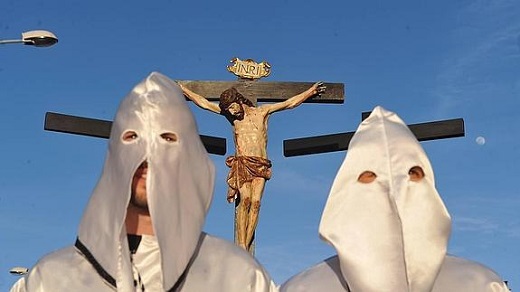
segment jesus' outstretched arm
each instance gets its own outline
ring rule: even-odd
[[[186,87],[181,84],[179,84],[185,96],[192,101],[198,106],[206,110],[208,110],[215,113],[220,114],[221,111],[218,105],[218,104],[209,101],[204,97],[198,94],[197,94],[190,90]]]
[[[284,101],[272,104],[265,105],[269,114],[279,111],[287,109],[291,109],[298,106],[302,103],[307,99],[311,97],[316,95],[320,95],[321,93],[325,92],[326,87],[324,86],[323,82],[317,82],[307,90]]]

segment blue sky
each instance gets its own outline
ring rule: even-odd
[[[305,104],[293,110],[274,114],[269,123],[269,155],[274,164],[273,176],[266,187],[257,235],[257,258],[268,270],[277,283],[333,254],[333,250],[318,238],[317,228],[328,191],[346,152],[284,158],[282,144],[285,139],[354,131],[361,120],[361,113],[379,105],[396,112],[409,124],[462,117],[466,125],[466,137],[422,143],[434,167],[438,190],[452,216],[453,226],[449,252],[488,265],[508,281],[513,291],[520,291],[520,193],[518,185],[520,154],[520,141],[517,137],[520,118],[520,2],[511,0],[421,1],[350,1],[328,0],[317,2],[292,1],[155,1],[146,3],[142,1],[12,0],[0,3],[0,39],[17,38],[23,30],[49,29],[61,39],[56,46],[42,49],[19,45],[0,46],[0,118],[2,166],[0,175],[0,290],[5,291],[18,278],[7,273],[12,266],[31,266],[44,254],[74,242],[77,226],[88,198],[100,174],[106,148],[105,140],[43,131],[44,114],[48,111],[110,120],[123,97],[150,72],[157,71],[177,80],[235,80],[224,68],[232,57],[266,60],[273,66],[269,81],[323,81],[345,83],[347,99],[343,105]],[[233,207],[225,202],[225,157],[211,155],[217,167],[217,181],[213,203],[205,231],[232,240]],[[225,119],[192,106],[202,134],[228,138],[228,154],[232,153],[231,129]],[[476,143],[478,137],[483,137],[486,143]]]

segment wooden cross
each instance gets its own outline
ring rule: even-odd
[[[198,89],[188,83],[179,82],[186,96],[202,109],[225,116],[232,126],[235,148],[235,153],[226,159],[226,165],[231,168],[227,178],[227,198],[229,202],[235,202],[235,243],[254,254],[254,238],[262,198],[266,181],[271,177],[271,163],[267,157],[267,141],[268,137],[267,126],[270,115],[278,111],[294,108],[303,102],[320,102],[339,103],[343,101],[344,88],[343,84],[331,83],[281,82],[258,82],[251,80],[241,79],[235,82],[229,82],[211,81],[202,83],[197,81]],[[219,104],[210,102],[216,98],[209,93],[201,93],[208,90],[214,90],[214,95],[219,96]],[[276,103],[257,106],[258,100],[263,101],[277,101]]]
[[[284,140],[283,144],[284,152],[284,156],[288,157],[331,152],[347,150],[350,142],[355,132],[340,133],[318,136]],[[424,141],[442,139],[446,138],[461,137],[465,136],[464,123],[462,118],[437,121],[408,125],[409,128],[419,141]],[[362,115],[362,120],[366,119],[370,114],[370,112],[364,112]]]

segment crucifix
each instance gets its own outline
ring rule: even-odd
[[[269,76],[271,66],[266,62],[257,63],[250,59],[243,60],[234,57],[227,69],[239,77],[238,81],[187,81],[177,80],[187,98],[202,108],[225,116],[233,127],[235,147],[235,154],[226,159],[226,163],[230,168],[228,179],[228,202],[235,202],[235,243],[254,254],[254,235],[257,223],[261,199],[265,183],[271,176],[271,163],[267,158],[267,122],[270,115],[275,112],[296,107],[304,102],[321,103],[344,103],[344,85],[340,83],[276,82],[256,82],[259,78]],[[112,122],[53,113],[46,113],[45,130],[47,130],[99,137],[108,137]],[[204,144],[209,153],[222,155],[226,152],[225,139],[201,135]],[[275,103],[257,106],[258,101]],[[219,104],[210,102],[219,100]]]
[[[267,157],[267,132],[268,120],[271,114],[282,110],[291,109],[312,98],[316,98],[314,102],[325,102],[323,97],[329,96],[336,102],[343,102],[343,84],[329,84],[325,85],[321,82],[313,83],[279,82],[275,83],[261,82],[256,82],[256,80],[269,75],[272,67],[266,62],[257,63],[250,59],[244,60],[236,58],[230,61],[234,65],[228,66],[228,70],[240,78],[233,84],[217,82],[225,87],[218,89],[219,104],[211,102],[209,98],[201,95],[202,88],[190,88],[189,84],[179,83],[187,98],[203,109],[224,116],[232,126],[235,149],[235,153],[226,159],[226,165],[231,168],[227,178],[228,187],[227,198],[228,202],[235,202],[235,243],[251,253],[254,254],[254,237],[257,224],[262,197],[266,181],[271,177],[271,162]],[[257,101],[279,101],[271,104],[257,105]],[[273,99],[278,96],[281,100]],[[217,88],[214,84],[211,88]]]
[[[338,151],[348,150],[348,146],[355,132],[340,133],[318,136],[283,140],[284,156],[288,157],[312,154],[324,153]],[[407,125],[419,141],[425,141],[458,137],[463,137],[465,134],[463,118],[457,118],[455,119],[445,120]],[[362,112],[362,120],[366,119],[370,114],[370,112]]]

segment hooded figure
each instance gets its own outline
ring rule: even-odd
[[[276,288],[265,271],[247,252],[229,242],[213,237],[202,232],[207,212],[211,202],[214,184],[214,167],[200,139],[195,121],[179,86],[167,77],[158,73],[153,73],[132,90],[122,102],[117,112],[111,131],[108,150],[102,174],[87,206],[79,227],[79,233],[75,245],[52,253],[41,259],[25,278],[20,279],[10,291],[227,291],[271,291]],[[131,223],[144,218],[151,221],[149,232],[127,234],[140,228]],[[139,192],[143,193],[142,207],[137,201]]]
[[[317,291],[337,292],[342,291],[365,292],[414,292],[509,291],[498,275],[480,264],[445,255],[451,227],[451,219],[435,187],[433,170],[425,153],[413,134],[402,120],[395,114],[377,106],[368,118],[361,123],[350,143],[347,155],[333,183],[322,217],[319,229],[321,238],[333,246],[338,254],[295,276],[282,285],[281,290],[286,292]]]

